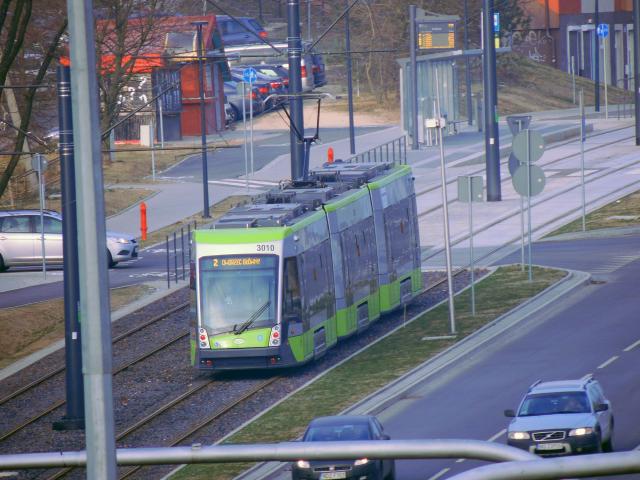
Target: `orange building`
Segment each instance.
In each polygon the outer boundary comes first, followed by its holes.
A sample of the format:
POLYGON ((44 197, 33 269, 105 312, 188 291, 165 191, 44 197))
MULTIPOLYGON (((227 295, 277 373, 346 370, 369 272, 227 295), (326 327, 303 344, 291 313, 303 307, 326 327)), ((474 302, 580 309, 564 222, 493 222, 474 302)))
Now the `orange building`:
POLYGON ((531 21, 528 30, 513 32, 512 46, 514 50, 534 60, 548 64, 583 77, 595 79, 595 56, 597 51, 599 56, 599 79, 622 88, 629 88, 633 70, 632 43, 633 39, 632 0, 598 0, 598 21, 600 25, 607 25, 597 34, 595 12, 596 0, 529 0, 523 3, 523 8, 529 13, 531 21))

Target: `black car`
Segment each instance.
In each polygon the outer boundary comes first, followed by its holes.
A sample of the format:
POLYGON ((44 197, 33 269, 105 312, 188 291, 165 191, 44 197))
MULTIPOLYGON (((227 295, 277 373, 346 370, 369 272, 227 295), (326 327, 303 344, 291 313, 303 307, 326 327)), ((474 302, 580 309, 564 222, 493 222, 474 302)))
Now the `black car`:
MULTIPOLYGON (((381 480, 385 479, 390 480, 395 479, 395 460, 375 460, 363 458, 355 460, 299 460, 292 464, 292 480, 362 479, 381 480)), ((311 421, 302 439, 303 442, 389 440, 389 436, 384 433, 382 426, 375 416, 365 416, 345 415, 337 416, 319 417, 311 421)))

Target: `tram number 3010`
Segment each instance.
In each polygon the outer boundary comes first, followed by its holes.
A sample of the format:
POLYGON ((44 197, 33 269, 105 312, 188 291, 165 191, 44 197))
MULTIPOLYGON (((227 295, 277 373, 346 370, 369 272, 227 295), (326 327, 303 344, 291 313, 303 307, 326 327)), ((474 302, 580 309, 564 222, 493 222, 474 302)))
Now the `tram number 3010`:
POLYGON ((274 252, 275 250, 275 246, 271 244, 258 244, 257 247, 257 251, 260 252, 274 252))

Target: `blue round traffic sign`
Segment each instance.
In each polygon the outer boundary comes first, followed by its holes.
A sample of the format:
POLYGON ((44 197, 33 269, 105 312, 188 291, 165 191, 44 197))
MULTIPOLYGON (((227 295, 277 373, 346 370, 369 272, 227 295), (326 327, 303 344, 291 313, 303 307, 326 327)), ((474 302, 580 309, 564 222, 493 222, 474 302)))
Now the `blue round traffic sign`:
POLYGON ((243 69, 243 78, 244 82, 251 83, 255 82, 257 79, 257 72, 254 68, 250 67, 243 69))
POLYGON ((609 25, 607 24, 599 24, 596 30, 599 37, 604 38, 608 36, 609 32, 609 25))

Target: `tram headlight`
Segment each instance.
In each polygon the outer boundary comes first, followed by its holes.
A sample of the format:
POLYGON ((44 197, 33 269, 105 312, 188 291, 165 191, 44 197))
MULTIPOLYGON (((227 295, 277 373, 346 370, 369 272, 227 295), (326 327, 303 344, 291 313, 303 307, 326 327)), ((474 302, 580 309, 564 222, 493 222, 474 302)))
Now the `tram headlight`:
POLYGON ((198 340, 200 348, 210 348, 210 342, 209 344, 208 334, 205 328, 199 328, 198 331, 198 340))
POLYGON ((280 346, 281 342, 281 329, 279 323, 278 325, 274 325, 271 329, 269 344, 271 346, 280 346))

